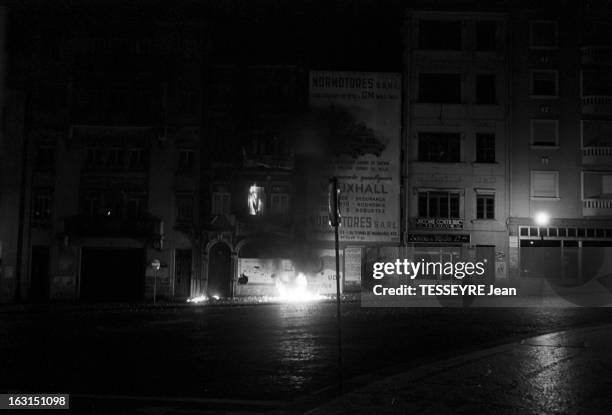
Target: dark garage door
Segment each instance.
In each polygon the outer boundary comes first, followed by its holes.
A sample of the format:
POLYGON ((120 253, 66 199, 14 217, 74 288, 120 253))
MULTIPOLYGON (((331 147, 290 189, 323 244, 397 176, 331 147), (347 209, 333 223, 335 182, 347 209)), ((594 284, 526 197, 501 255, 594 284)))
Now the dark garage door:
POLYGON ((132 301, 144 299, 144 275, 145 271, 144 250, 140 249, 111 249, 83 248, 81 263, 80 299, 84 301, 132 301))

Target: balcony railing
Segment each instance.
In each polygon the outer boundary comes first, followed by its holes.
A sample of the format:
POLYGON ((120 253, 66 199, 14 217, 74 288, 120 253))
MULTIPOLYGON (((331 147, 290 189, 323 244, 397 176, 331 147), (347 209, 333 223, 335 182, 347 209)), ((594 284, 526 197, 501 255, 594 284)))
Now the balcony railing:
POLYGON ((583 201, 583 206, 584 208, 593 209, 612 209, 612 199, 586 199, 584 200, 583 201))
POLYGON ((604 198, 606 199, 594 198, 588 199, 583 199, 583 216, 612 216, 612 199, 604 198))
POLYGON ((600 46, 593 45, 581 47, 581 62, 583 65, 604 64, 608 64, 612 63, 612 47, 599 45, 600 46))
POLYGON ((263 168, 270 169, 289 170, 293 170, 295 165, 295 159, 293 153, 285 155, 274 155, 246 154, 243 154, 243 164, 244 168, 263 168))
POLYGON ((582 112, 588 114, 612 114, 612 95, 587 95, 582 97, 582 112))
POLYGON ((582 164, 612 164, 612 147, 586 147, 582 149, 582 164))

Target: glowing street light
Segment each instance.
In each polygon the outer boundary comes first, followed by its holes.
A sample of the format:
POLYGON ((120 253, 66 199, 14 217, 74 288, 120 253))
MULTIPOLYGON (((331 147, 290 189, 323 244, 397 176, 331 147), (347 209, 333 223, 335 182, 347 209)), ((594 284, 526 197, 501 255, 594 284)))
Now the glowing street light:
POLYGON ((534 221, 535 223, 539 228, 539 233, 542 241, 544 238, 544 236, 542 231, 542 227, 544 227, 548 225, 550 221, 550 217, 548 213, 542 211, 537 213, 534 217, 534 221))

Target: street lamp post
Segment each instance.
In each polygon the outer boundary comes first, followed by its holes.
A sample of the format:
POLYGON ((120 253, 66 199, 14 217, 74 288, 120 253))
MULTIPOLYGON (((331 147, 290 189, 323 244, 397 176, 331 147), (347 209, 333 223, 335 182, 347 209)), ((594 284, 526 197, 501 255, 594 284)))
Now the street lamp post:
POLYGON ((550 221, 550 217, 548 213, 541 211, 543 212, 538 212, 534 217, 534 221, 535 223, 538 227, 538 232, 542 241, 544 240, 544 236, 542 231, 543 227, 547 226, 548 225, 550 221))
POLYGON ((342 346, 341 323, 341 297, 340 277, 339 254, 339 228, 341 221, 339 209, 339 195, 340 191, 338 187, 338 182, 337 177, 332 177, 329 182, 328 195, 328 204, 329 224, 334 228, 335 238, 336 275, 336 294, 337 316, 338 359, 338 364, 340 388, 342 393, 343 387, 343 379, 342 370, 343 366, 342 357, 342 346))

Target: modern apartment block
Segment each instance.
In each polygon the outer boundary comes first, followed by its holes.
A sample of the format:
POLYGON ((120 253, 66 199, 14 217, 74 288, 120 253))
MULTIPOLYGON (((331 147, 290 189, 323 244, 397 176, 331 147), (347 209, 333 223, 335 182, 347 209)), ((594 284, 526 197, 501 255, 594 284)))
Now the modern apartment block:
POLYGON ((576 3, 555 9, 523 11, 513 13, 511 34, 512 50, 512 144, 510 150, 511 207, 508 227, 511 258, 510 270, 515 275, 540 277, 553 273, 565 284, 582 284, 605 268, 610 271, 603 258, 605 249, 612 241, 612 36, 612 16, 609 9, 593 7, 596 3, 576 3), (542 261, 543 254, 548 260, 542 261))
POLYGON ((510 85, 508 30, 508 15, 503 13, 489 13, 430 11, 407 11, 404 32, 404 138, 405 142, 404 161, 406 244, 414 257, 447 260, 454 254, 487 259, 489 278, 506 278, 507 231, 506 222, 508 217, 507 146, 509 142, 510 85))

